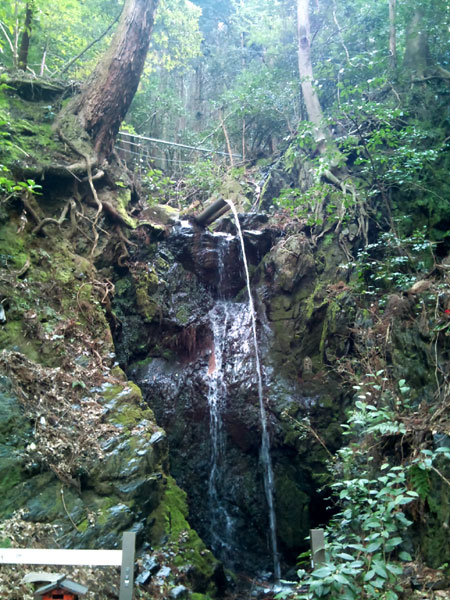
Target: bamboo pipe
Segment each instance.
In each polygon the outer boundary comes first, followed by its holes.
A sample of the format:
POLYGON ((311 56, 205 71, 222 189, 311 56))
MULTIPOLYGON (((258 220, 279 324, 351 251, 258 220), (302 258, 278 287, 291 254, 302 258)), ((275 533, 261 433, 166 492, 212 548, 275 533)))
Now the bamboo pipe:
POLYGON ((193 218, 197 224, 204 226, 208 225, 212 223, 220 216, 229 210, 229 206, 223 198, 219 198, 212 203, 197 215, 193 215, 193 218))

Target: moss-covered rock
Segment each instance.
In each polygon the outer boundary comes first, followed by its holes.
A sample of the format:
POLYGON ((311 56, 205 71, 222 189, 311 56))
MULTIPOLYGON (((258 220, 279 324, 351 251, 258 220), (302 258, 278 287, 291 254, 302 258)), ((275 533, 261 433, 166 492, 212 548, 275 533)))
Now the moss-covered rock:
POLYGON ((187 520, 188 512, 186 493, 176 486, 175 481, 169 476, 165 482, 165 491, 160 505, 148 516, 148 521, 151 525, 152 542, 155 546, 168 545, 176 555, 174 564, 185 569, 190 583, 194 591, 208 594, 215 595, 218 581, 223 578, 222 568, 220 564, 206 547, 198 535, 190 526, 187 520))

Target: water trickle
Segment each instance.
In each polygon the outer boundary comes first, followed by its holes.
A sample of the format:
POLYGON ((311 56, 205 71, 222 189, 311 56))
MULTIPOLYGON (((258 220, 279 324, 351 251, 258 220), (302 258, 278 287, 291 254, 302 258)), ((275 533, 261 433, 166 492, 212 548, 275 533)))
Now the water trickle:
POLYGON ((210 416, 211 455, 211 467, 208 485, 208 499, 211 530, 211 545, 214 552, 223 559, 231 559, 233 527, 233 520, 226 507, 223 496, 223 476, 221 468, 225 445, 222 416, 225 408, 227 392, 224 377, 224 354, 227 328, 230 317, 230 302, 218 302, 209 313, 210 321, 213 337, 213 346, 208 367, 209 386, 208 395, 208 401, 210 416))
POLYGON ((269 512, 270 536, 274 569, 275 580, 279 580, 281 575, 276 536, 276 522, 274 500, 274 479, 272 463, 270 452, 270 440, 267 425, 267 420, 266 411, 264 406, 262 374, 257 337, 256 319, 253 299, 251 291, 250 279, 246 257, 244 241, 236 208, 231 200, 226 200, 233 214, 237 229, 242 251, 242 257, 245 270, 246 280, 248 295, 248 301, 251 318, 254 348, 256 373, 257 377, 261 428, 262 432, 261 437, 261 461, 263 466, 264 480, 264 485, 269 512))

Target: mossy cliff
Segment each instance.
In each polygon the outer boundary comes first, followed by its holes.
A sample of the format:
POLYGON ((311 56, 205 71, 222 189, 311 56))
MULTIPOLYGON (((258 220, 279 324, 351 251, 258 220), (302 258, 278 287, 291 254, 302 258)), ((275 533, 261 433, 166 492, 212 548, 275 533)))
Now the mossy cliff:
MULTIPOLYGON (((120 548, 122 531, 136 531, 142 571, 153 558, 164 575, 153 590, 153 578, 140 582, 139 598, 167 597, 172 588, 182 585, 206 599, 215 595, 221 575, 220 566, 187 522, 186 498, 169 475, 167 435, 155 422, 155 417, 138 388, 117 366, 111 328, 119 325, 110 305, 115 286, 101 267, 115 264, 126 255, 126 241, 117 228, 137 225, 124 212, 133 192, 104 181, 97 185, 104 209, 93 228, 97 207, 86 200, 88 182, 73 187, 52 165, 63 165, 64 146, 51 128, 53 100, 8 89, 0 98, 2 115, 7 118, 6 139, 12 143, 1 146, 1 158, 8 181, 33 173, 37 177, 33 185, 4 194, 0 208, 0 435, 0 536, 3 545, 17 546, 101 548, 120 548), (125 216, 117 220, 121 205, 125 216), (59 218, 67 204, 72 208, 59 218)), ((13 569, 7 573, 22 598, 30 598, 30 591, 19 584, 21 570, 13 569)), ((117 584, 104 584, 95 597, 104 598, 117 594, 117 584)), ((158 235, 165 225, 147 221, 145 236, 158 235)), ((142 312, 151 320, 151 309, 143 293, 140 299, 142 312)), ((154 293, 157 283, 150 272, 145 285, 154 293)))
MULTIPOLYGON (((439 365, 448 364, 449 349, 446 335, 449 285, 446 267, 448 260, 444 247, 436 257, 437 271, 430 275, 433 264, 426 258, 432 246, 416 244, 411 238, 382 241, 369 247, 374 259, 366 260, 361 240, 345 245, 331 233, 318 237, 304 221, 280 214, 259 220, 242 214, 241 218, 260 323, 260 351, 266 371, 264 392, 269 410, 279 546, 287 563, 305 546, 309 527, 328 519, 327 461, 343 441, 341 425, 354 398, 353 386, 375 373, 384 373, 383 385, 394 400, 399 395, 398 381, 405 380, 410 386, 409 399, 420 411, 420 434, 411 420, 404 423, 408 433, 403 440, 384 435, 376 444, 394 460, 405 464, 414 459, 418 446, 447 444, 448 424, 439 403, 445 407, 444 386, 436 388, 436 353, 439 365), (397 254, 408 255, 410 245, 417 259, 397 273, 397 254), (369 284, 382 279, 374 291, 369 284), (434 410, 443 418, 432 421, 434 410)), ((238 302, 245 297, 243 275, 237 271, 234 241, 223 247, 223 235, 184 226, 174 228, 168 240, 132 253, 130 271, 117 283, 114 310, 126 325, 114 336, 121 362, 131 364, 130 375, 141 383, 145 395, 169 433, 173 473, 189 493, 192 520, 207 538, 207 487, 211 444, 204 431, 209 431, 208 378, 214 341, 209 312, 221 294, 238 302), (137 272, 149 274, 142 279, 145 288, 146 306, 137 272), (231 286, 226 278, 230 272, 235 276, 231 286), (225 269, 216 277, 221 260, 225 269), (159 286, 152 285, 151 279, 158 279, 159 286)), ((266 520, 258 459, 259 439, 256 385, 250 359, 239 361, 241 348, 231 346, 227 353, 227 375, 236 400, 227 399, 223 423, 228 454, 223 459, 229 478, 223 505, 239 506, 246 518, 237 518, 236 544, 242 548, 231 559, 264 563, 253 549, 265 547, 266 539, 258 525, 266 520), (239 364, 240 377, 234 375, 234 360, 239 364)), ((426 526, 417 519, 413 535, 428 563, 437 568, 442 562, 437 546, 447 552, 448 544, 438 523, 447 523, 448 490, 439 488, 444 497, 440 504, 427 501, 426 526)), ((233 225, 225 219, 218 230, 233 232, 233 225)))

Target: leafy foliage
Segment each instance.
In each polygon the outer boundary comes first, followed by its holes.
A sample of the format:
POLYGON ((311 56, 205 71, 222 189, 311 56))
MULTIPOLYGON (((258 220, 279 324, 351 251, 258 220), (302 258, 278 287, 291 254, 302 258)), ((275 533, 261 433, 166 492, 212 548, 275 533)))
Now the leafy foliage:
MULTIPOLYGON (((331 466, 336 481, 330 486, 340 508, 327 527, 325 562, 308 575, 304 569, 297 571, 302 583, 309 591, 293 594, 297 600, 311 600, 317 598, 359 600, 364 598, 397 600, 403 590, 400 580, 403 570, 400 561, 411 561, 411 556, 407 550, 405 533, 413 522, 404 511, 420 498, 425 499, 430 489, 430 474, 435 462, 442 456, 450 459, 450 448, 440 447, 434 450, 427 449, 409 463, 396 465, 386 461, 380 465, 368 448, 385 436, 405 435, 407 431, 402 419, 409 404, 394 398, 388 389, 383 391, 380 383, 387 379, 382 371, 375 374, 368 374, 364 384, 356 386, 356 397, 354 408, 349 412, 348 423, 344 426, 344 434, 350 438, 350 444, 338 451, 337 458, 331 466)), ((409 388, 402 380, 399 384, 400 394, 408 395, 409 388)), ((280 593, 276 598, 285 598, 290 594, 280 593)))
POLYGON ((433 251, 435 244, 426 238, 426 229, 413 232, 410 236, 401 236, 391 231, 381 234, 376 242, 369 244, 358 252, 356 261, 346 264, 346 268, 356 268, 357 289, 364 295, 374 295, 385 289, 402 291, 406 290, 433 268, 434 262, 434 256, 433 251))

